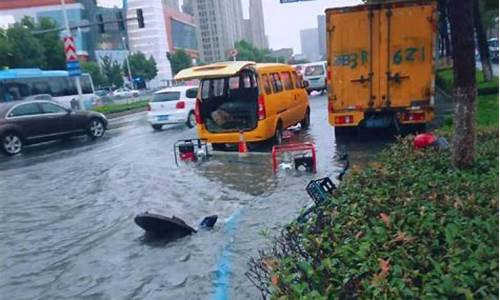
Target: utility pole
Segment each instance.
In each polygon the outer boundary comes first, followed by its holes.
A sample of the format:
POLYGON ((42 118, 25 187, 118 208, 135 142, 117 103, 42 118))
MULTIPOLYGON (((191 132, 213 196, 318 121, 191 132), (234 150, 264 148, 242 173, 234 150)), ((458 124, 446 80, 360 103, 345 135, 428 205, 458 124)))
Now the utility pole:
POLYGON ((128 72, 129 81, 132 85, 132 88, 134 88, 133 84, 133 80, 132 76, 131 71, 129 60, 129 53, 130 53, 127 47, 126 48, 125 38, 123 35, 122 40, 124 49, 127 50, 126 60, 128 72))
MULTIPOLYGON (((77 89, 78 95, 78 101, 80 110, 85 110, 84 106, 82 93, 82 89, 81 85, 80 76, 75 76, 75 84, 77 89)), ((65 24, 66 32, 67 36, 71 36, 71 32, 69 24, 69 22, 65 5, 65 0, 61 0, 61 3, 64 20, 65 24)))

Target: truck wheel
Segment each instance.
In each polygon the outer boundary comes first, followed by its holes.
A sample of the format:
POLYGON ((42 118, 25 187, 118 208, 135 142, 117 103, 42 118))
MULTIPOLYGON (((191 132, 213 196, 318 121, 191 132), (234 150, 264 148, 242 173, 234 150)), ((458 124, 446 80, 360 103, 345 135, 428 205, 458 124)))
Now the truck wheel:
POLYGON ((225 144, 212 143, 212 147, 214 151, 227 151, 227 148, 225 144))

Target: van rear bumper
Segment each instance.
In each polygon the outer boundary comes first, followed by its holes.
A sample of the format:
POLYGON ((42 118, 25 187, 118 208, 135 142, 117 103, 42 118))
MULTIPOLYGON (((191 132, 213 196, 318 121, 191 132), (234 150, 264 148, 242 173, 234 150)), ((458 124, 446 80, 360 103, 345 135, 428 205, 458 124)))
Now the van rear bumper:
MULTIPOLYGON (((271 138, 274 134, 275 128, 275 122, 274 118, 266 118, 266 119, 258 121, 257 128, 248 131, 244 131, 243 135, 246 142, 255 142, 264 141, 271 138)), ((236 131, 232 132, 216 133, 212 133, 207 130, 204 124, 198 124, 197 129, 198 135, 200 139, 204 139, 211 143, 231 144, 235 144, 239 142, 240 138, 240 133, 236 131)))
POLYGON ((431 107, 416 110, 409 108, 396 108, 388 110, 369 111, 341 110, 333 112, 329 112, 329 122, 332 126, 339 127, 357 127, 364 121, 375 119, 390 118, 399 122, 399 124, 423 124, 428 123, 434 119, 434 109, 431 107))

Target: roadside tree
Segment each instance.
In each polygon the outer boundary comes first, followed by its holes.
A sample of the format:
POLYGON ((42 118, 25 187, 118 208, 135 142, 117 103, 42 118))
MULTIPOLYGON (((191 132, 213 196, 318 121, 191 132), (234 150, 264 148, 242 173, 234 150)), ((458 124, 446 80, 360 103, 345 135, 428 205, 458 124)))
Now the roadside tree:
POLYGON ((121 64, 116 61, 112 60, 109 56, 105 56, 102 60, 101 66, 102 68, 102 72, 107 82, 105 83, 112 85, 116 87, 122 87, 124 82, 123 78, 122 69, 121 64))
MULTIPOLYGON (((156 77, 158 71, 156 66, 156 62, 152 56, 148 59, 146 57, 143 52, 137 52, 129 55, 129 60, 132 76, 134 78, 139 78, 143 79, 147 81, 151 80, 156 77)), ((126 63, 123 66, 123 73, 128 75, 128 69, 126 63)))
POLYGON ((8 65, 7 66, 11 68, 42 67, 46 59, 43 46, 38 39, 34 37, 29 28, 21 23, 17 23, 7 29, 5 33, 7 38, 3 40, 8 44, 3 47, 11 50, 6 53, 1 53, 2 58, 0 58, 1 61, 7 61, 8 65))
POLYGON ((107 80, 106 79, 102 73, 98 64, 98 63, 91 61, 87 62, 82 62, 81 65, 82 72, 89 73, 95 86, 102 86, 107 84, 107 80))
POLYGON ((453 52, 454 88, 453 96, 455 100, 454 131, 453 138, 453 159, 454 165, 460 168, 470 167, 473 163, 476 138, 475 122, 476 98, 476 94, 474 42, 474 5, 473 1, 449 1, 448 6, 449 18, 451 30, 451 36, 453 52))
POLYGON ((172 71, 173 75, 177 74, 180 70, 191 67, 192 65, 192 59, 184 50, 180 49, 173 54, 169 56, 172 71))
MULTIPOLYGON (((34 35, 43 47, 45 59, 45 61, 41 68, 47 69, 60 70, 66 68, 65 62, 64 44, 60 36, 60 31, 53 31, 55 32, 50 32, 38 34, 34 35)), ((39 23, 35 24, 35 30, 46 30, 55 29, 59 27, 52 19, 48 18, 41 18, 39 23)))

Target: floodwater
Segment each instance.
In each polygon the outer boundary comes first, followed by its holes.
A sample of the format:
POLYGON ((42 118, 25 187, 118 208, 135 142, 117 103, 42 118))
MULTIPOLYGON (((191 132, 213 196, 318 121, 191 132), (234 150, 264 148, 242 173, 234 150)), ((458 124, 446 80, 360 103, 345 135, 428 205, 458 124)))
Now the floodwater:
MULTIPOLYGON (((270 153, 255 153, 242 158, 233 153, 216 153, 212 159, 198 166, 175 166, 172 148, 175 140, 195 137, 197 132, 181 127, 173 127, 155 133, 142 117, 109 131, 103 139, 92 143, 84 138, 32 147, 17 158, 0 158, 0 258, 0 295, 5 299, 255 299, 260 295, 244 275, 248 260, 269 243, 269 236, 278 232, 282 226, 297 217, 301 208, 311 203, 304 189, 311 179, 335 175, 337 166, 334 157, 337 145, 333 128, 327 123, 326 96, 311 96, 312 122, 310 130, 297 132, 288 142, 310 141, 316 144, 318 159, 318 174, 273 173, 270 153), (220 217, 215 228, 173 241, 150 239, 133 221, 134 215, 145 211, 179 217, 195 227, 204 216, 216 214, 220 217)), ((373 158, 379 150, 392 139, 372 138, 368 141, 350 140, 345 143, 352 162, 361 164, 373 158)))

